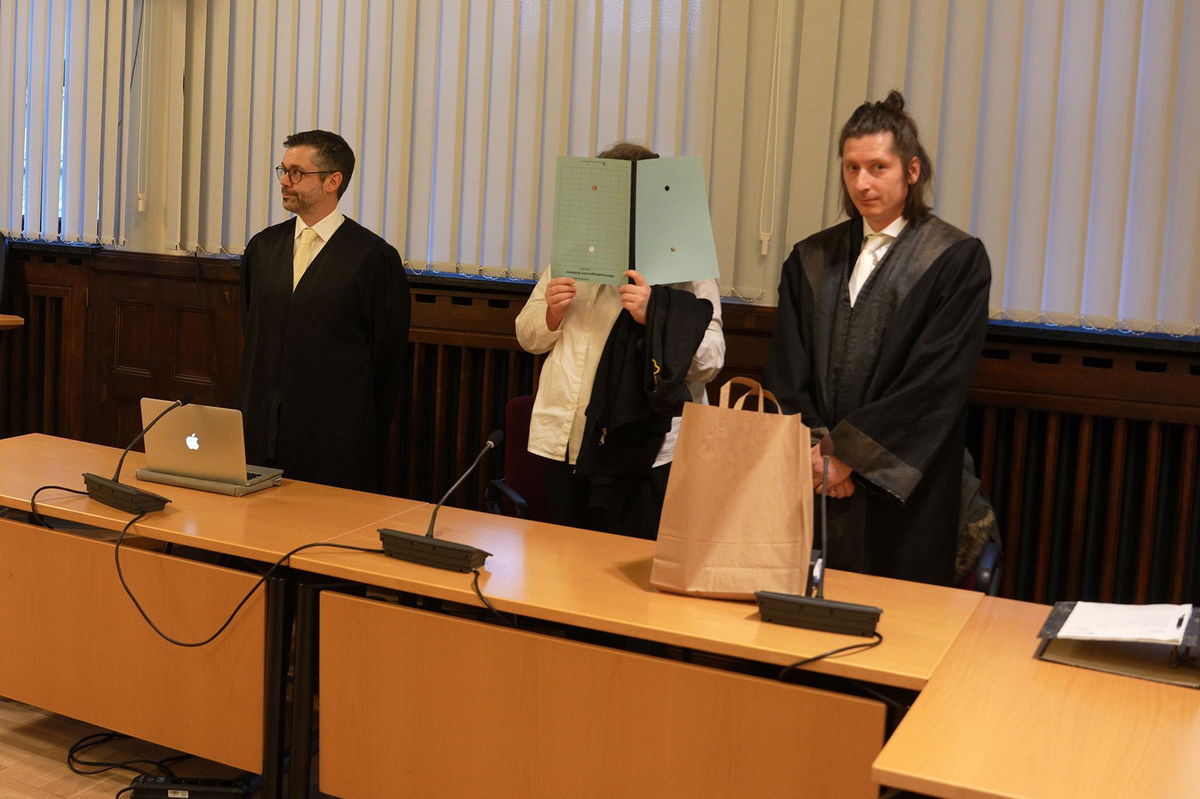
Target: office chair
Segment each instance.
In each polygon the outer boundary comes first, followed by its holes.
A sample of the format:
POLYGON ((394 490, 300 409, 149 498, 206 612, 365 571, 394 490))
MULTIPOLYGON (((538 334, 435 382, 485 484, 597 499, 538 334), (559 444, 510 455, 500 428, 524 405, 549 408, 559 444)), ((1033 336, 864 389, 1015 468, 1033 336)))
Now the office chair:
POLYGON ((999 596, 1002 568, 1002 544, 997 540, 986 544, 976 564, 974 576, 974 588, 990 596, 999 596))
POLYGON ((533 395, 522 395, 510 399, 505 407, 504 476, 489 481, 485 489, 485 506, 488 512, 542 521, 548 519, 544 471, 544 459, 527 451, 531 415, 534 399, 533 395))
POLYGON ((983 496, 978 494, 970 507, 970 515, 963 519, 959 534, 956 556, 955 585, 964 589, 980 591, 991 596, 998 596, 1002 566, 1002 546, 994 510, 983 496))

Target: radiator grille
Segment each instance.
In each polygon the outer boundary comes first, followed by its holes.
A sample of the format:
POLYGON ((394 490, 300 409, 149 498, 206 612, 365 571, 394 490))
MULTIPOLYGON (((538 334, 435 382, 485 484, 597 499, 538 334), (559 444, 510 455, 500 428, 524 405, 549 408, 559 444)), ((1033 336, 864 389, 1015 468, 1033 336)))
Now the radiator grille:
POLYGON ((1002 595, 1041 602, 1069 599, 1126 602, 1196 601, 1200 596, 1200 478, 1196 469, 1200 428, 1196 425, 976 405, 971 409, 968 442, 976 456, 984 490, 995 506, 1005 547, 1002 595))

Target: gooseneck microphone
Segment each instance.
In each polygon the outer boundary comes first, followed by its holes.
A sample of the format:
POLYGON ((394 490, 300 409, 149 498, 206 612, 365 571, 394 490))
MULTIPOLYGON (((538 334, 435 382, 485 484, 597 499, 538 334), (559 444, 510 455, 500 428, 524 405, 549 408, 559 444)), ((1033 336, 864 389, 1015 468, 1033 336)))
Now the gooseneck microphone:
POLYGON ((84 473, 83 476, 89 497, 111 507, 133 514, 141 514, 161 510, 171 500, 160 495, 121 483, 120 474, 126 457, 131 450, 167 413, 192 401, 194 395, 186 394, 167 407, 139 432, 137 436, 125 447, 112 478, 106 478, 90 473, 84 473))
POLYGON ((882 610, 878 607, 827 600, 823 596, 825 565, 829 561, 827 513, 828 480, 830 460, 834 453, 832 437, 827 434, 819 443, 818 450, 822 457, 822 490, 821 495, 822 549, 818 561, 819 575, 813 575, 818 589, 815 597, 760 591, 755 595, 763 621, 816 630, 865 636, 874 636, 882 610))
POLYGON ((817 562, 814 578, 817 590, 816 597, 823 600, 825 566, 828 550, 828 526, 827 521, 828 481, 830 461, 833 453, 833 443, 831 435, 825 435, 819 443, 818 448, 821 455, 823 464, 822 473, 822 488, 820 504, 821 510, 821 555, 817 562))
POLYGON ((426 531, 423 535, 384 528, 378 530, 385 554, 392 557, 427 566, 469 573, 480 567, 491 553, 465 544, 434 538, 434 531, 438 512, 453 493, 474 470, 487 452, 499 446, 503 439, 503 432, 498 430, 491 433, 482 449, 467 469, 441 498, 434 508, 426 531))
POLYGON ((434 534, 434 529, 438 511, 463 482, 474 470, 484 455, 490 450, 498 447, 503 439, 503 431, 497 430, 490 434, 483 448, 468 468, 441 498, 435 507, 425 535, 432 538, 434 534))

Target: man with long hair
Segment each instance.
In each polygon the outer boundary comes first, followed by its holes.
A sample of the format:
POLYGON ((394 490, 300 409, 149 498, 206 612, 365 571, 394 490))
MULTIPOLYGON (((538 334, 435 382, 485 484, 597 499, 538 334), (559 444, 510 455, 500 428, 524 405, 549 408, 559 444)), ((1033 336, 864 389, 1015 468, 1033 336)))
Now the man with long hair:
POLYGON ((980 356, 986 331, 990 266, 983 243, 931 214, 925 196, 933 170, 899 92, 893 91, 884 101, 860 105, 842 129, 839 142, 843 207, 849 219, 797 243, 783 267, 777 321, 764 378, 787 412, 799 412, 818 438, 829 437, 823 452, 829 455, 828 483, 823 481, 824 457, 816 445, 813 454, 813 490, 830 496, 830 566, 931 583, 951 583, 958 528, 967 392, 980 356))

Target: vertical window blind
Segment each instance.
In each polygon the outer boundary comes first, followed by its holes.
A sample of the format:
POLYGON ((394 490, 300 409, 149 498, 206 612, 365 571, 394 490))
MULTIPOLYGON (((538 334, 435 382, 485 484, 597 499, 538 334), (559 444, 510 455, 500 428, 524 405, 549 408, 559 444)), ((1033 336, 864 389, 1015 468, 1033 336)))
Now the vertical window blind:
POLYGON ((120 123, 132 19, 124 13, 123 3, 98 0, 23 2, 0 0, 0 30, 5 32, 6 46, 0 49, 0 232, 15 237, 42 240, 112 244, 117 242, 116 215, 121 138, 120 123))
POLYGON ((773 305, 781 263, 796 240, 839 220, 839 126, 859 103, 902 89, 935 165, 934 212, 983 239, 993 260, 992 316, 1021 321, 1200 336, 1200 291, 1195 216, 1200 207, 1200 164, 1188 146, 1200 136, 1200 53, 1183 45, 1200 35, 1200 4, 1186 0, 831 0, 827 2, 700 0, 304 0, 47 0, 37 3, 0 0, 0 22, 14 46, 0 54, 1 162, 0 227, 13 237, 207 253, 238 253, 255 230, 285 218, 272 172, 287 133, 319 126, 340 132, 360 159, 342 210, 395 243, 413 269, 474 275, 530 277, 545 267, 551 250, 555 159, 559 155, 589 155, 619 140, 636 140, 665 155, 697 155, 705 164, 723 291, 731 297, 773 305))

